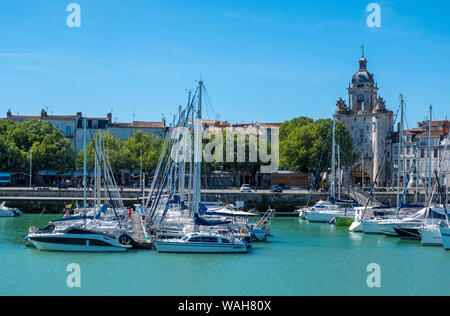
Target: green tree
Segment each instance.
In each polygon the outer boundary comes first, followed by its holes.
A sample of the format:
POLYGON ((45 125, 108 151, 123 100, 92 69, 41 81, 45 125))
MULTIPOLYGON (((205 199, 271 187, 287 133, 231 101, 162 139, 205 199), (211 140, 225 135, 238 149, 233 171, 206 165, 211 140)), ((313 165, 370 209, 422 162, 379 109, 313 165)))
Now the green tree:
MULTIPOLYGON (((305 172, 315 172, 320 162, 320 172, 326 171, 331 166, 332 146, 332 125, 333 121, 330 119, 314 121, 306 118, 300 118, 285 123, 281 126, 282 136, 280 131, 280 163, 281 167, 294 171, 305 172)), ((341 161, 344 166, 350 166, 353 162, 353 141, 346 127, 341 122, 336 122, 336 144, 340 146, 341 157, 341 161)))
POLYGON ((142 160, 143 170, 147 171, 147 172, 155 169, 158 163, 160 157, 162 142, 161 138, 155 136, 149 133, 144 133, 141 131, 137 131, 134 135, 125 142, 125 146, 126 146, 129 152, 129 163, 135 166, 140 166, 141 156, 142 152, 142 160))
POLYGON ((0 121, 0 139, 3 144, 0 159, 4 160, 7 155, 8 167, 4 169, 11 171, 28 171, 30 150, 33 149, 33 170, 38 170, 44 165, 46 169, 50 169, 58 171, 62 171, 74 168, 74 151, 70 141, 66 139, 62 133, 54 126, 50 122, 36 119, 31 119, 22 123, 6 120, 0 121))
MULTIPOLYGON (((155 169, 159 159, 161 148, 161 140, 160 138, 149 133, 144 133, 138 130, 132 137, 125 141, 115 138, 112 134, 108 133, 103 134, 100 138, 102 146, 105 150, 109 158, 109 161, 114 174, 118 175, 121 169, 130 170, 131 166, 138 169, 140 165, 141 150, 142 150, 143 162, 143 169, 146 171, 150 171, 155 169)), ((88 169, 94 169, 94 165, 96 157, 93 140, 87 144, 86 155, 88 169)), ((83 168, 84 152, 82 149, 77 156, 77 167, 83 168)), ((94 136, 94 140, 98 139, 99 135, 98 133, 94 136)))

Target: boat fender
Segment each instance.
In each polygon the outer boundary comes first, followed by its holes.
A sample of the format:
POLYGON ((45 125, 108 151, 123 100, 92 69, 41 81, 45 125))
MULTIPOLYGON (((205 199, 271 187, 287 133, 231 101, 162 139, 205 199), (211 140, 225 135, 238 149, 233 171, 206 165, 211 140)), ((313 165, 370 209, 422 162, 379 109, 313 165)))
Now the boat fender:
POLYGON ((241 228, 240 233, 245 235, 246 234, 248 233, 248 229, 244 227, 245 228, 241 228))

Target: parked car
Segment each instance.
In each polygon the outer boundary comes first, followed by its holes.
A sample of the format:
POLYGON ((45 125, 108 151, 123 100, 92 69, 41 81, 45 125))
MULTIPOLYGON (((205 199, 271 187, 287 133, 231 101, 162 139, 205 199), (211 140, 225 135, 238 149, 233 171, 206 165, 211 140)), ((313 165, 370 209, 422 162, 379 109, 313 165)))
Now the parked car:
POLYGON ((282 190, 281 186, 277 185, 273 185, 272 187, 271 185, 270 192, 275 193, 281 193, 283 192, 283 188, 282 190))
POLYGON ((252 192, 252 190, 250 186, 251 185, 245 184, 243 184, 240 189, 240 192, 252 192))

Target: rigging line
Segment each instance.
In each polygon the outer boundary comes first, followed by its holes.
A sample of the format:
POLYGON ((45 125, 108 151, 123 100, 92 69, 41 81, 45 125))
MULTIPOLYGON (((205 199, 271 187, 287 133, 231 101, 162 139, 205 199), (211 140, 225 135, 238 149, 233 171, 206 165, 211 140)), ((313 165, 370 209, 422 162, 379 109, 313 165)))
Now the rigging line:
POLYGON ((407 176, 406 183, 404 183, 404 190, 402 196, 402 197, 397 207, 397 213, 396 217, 398 218, 401 207, 405 204, 403 204, 405 200, 408 188, 409 183, 411 179, 411 175, 413 172, 416 166, 419 147, 417 147, 415 152, 413 162, 411 166, 407 176))
POLYGON ((406 103, 405 101, 404 112, 404 118, 405 118, 404 120, 406 124, 407 129, 409 129, 408 121, 407 117, 407 113, 406 109, 407 109, 406 103))
POLYGON ((328 129, 327 136, 327 138, 324 144, 321 155, 319 161, 313 181, 312 185, 310 189, 310 194, 308 198, 307 205, 308 208, 309 204, 312 195, 312 191, 313 191, 316 184, 316 180, 320 171, 321 164, 325 150, 328 145, 331 128, 333 123, 331 123, 328 129))
MULTIPOLYGON (((103 171, 101 165, 100 159, 97 152, 97 147, 96 149, 94 145, 95 158, 96 157, 99 164, 100 172, 100 174, 105 184, 107 192, 109 198, 115 215, 119 225, 119 227, 122 231, 122 225, 120 220, 117 214, 116 209, 114 205, 114 203, 112 199, 111 194, 109 190, 108 185, 105 178, 104 177, 103 171)), ((92 132, 91 133, 92 135, 92 132)))
POLYGON ((209 107, 210 108, 212 113, 212 118, 213 116, 215 120, 218 120, 218 113, 216 112, 212 102, 210 98, 205 85, 203 85, 205 95, 206 95, 206 102, 209 107))
MULTIPOLYGON (((389 147, 387 141, 385 147, 381 161, 379 164, 376 175, 369 194, 369 197, 366 204, 363 212, 362 219, 364 219, 366 211, 373 198, 373 194, 375 186, 375 184, 381 171, 381 168, 385 158, 387 152, 389 147)), ((393 126, 396 123, 399 115, 400 109, 400 105, 395 116, 393 126)), ((393 133, 393 129, 392 129, 390 134, 388 137, 388 139, 392 137, 393 133)))
MULTIPOLYGON (((148 196, 146 207, 147 208, 150 201, 153 198, 152 204, 149 211, 153 214, 156 207, 155 203, 157 203, 158 192, 165 189, 163 188, 164 184, 164 175, 167 171, 169 167, 170 155, 171 149, 173 145, 174 140, 172 136, 173 132, 173 129, 168 131, 165 138, 164 149, 161 153, 160 161, 158 163, 158 168, 154 178, 154 185, 152 182, 152 188, 148 196), (163 159, 165 161, 163 170, 159 168, 162 167, 162 163, 163 159), (156 195, 154 200, 153 197, 155 193, 156 195)), ((194 102, 196 98, 198 90, 198 86, 195 91, 194 95, 188 108, 188 114, 193 108, 194 102)), ((189 123, 189 119, 185 120, 185 125, 189 123)))
MULTIPOLYGON (((159 190, 158 191, 158 195, 155 201, 152 205, 152 208, 150 218, 153 218, 160 200, 161 196, 168 179, 169 175, 171 172, 174 161, 173 159, 170 159, 170 155, 169 155, 167 163, 168 163, 167 169, 166 169, 164 178, 159 190)), ((190 118, 189 117, 191 113, 191 109, 193 112, 194 101, 195 100, 193 100, 186 114, 186 118, 190 118)), ((183 127, 186 127, 188 123, 188 119, 186 119, 183 123, 183 127)), ((175 145, 172 141, 172 147, 175 145)), ((172 152, 173 148, 172 148, 171 147, 170 152, 172 152)), ((177 136, 179 137, 178 133, 177 136)))
MULTIPOLYGON (((437 178, 435 178, 432 185, 432 188, 429 194, 425 212, 423 219, 425 219, 428 213, 431 206, 432 201, 434 196, 434 192, 436 188, 437 180, 437 178)), ((450 137, 450 132, 446 140, 446 144, 444 149, 444 153, 440 160, 439 161, 438 170, 438 174, 440 175, 442 168, 443 164, 441 163, 444 161, 448 154, 447 151, 449 143, 450 137)))

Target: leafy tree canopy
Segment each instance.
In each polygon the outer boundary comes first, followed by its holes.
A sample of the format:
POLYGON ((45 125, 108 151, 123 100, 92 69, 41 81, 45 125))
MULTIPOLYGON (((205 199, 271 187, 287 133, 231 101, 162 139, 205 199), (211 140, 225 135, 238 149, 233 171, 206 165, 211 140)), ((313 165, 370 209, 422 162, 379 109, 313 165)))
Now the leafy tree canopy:
POLYGON ((3 170, 12 171, 28 171, 29 167, 29 159, 31 148, 33 151, 33 170, 37 171, 43 167, 49 170, 63 171, 69 169, 73 169, 74 163, 74 150, 69 140, 54 126, 50 122, 36 119, 31 119, 22 123, 6 120, 0 121, 0 161, 6 161, 3 165, 3 170))
MULTIPOLYGON (((332 151, 332 128, 333 120, 329 119, 316 121, 304 117, 300 117, 291 121, 283 123, 280 129, 280 164, 282 168, 302 172, 311 172, 315 173, 320 163, 320 173, 327 170, 331 167, 332 151)), ((336 122, 336 144, 340 146, 341 162, 343 166, 350 166, 353 161, 353 141, 350 134, 345 126, 341 122, 336 122)))
MULTIPOLYGON (((109 158, 112 170, 116 174, 123 169, 130 170, 133 165, 135 170, 140 169, 141 150, 142 152, 142 160, 143 170, 148 171, 154 170, 156 168, 160 154, 162 141, 160 138, 148 133, 144 133, 141 131, 137 131, 132 137, 125 141, 120 140, 109 133, 105 133, 101 137, 98 133, 93 137, 95 141, 100 137, 101 143, 109 158)), ((87 165, 88 169, 94 169, 94 165, 96 157, 93 140, 87 144, 86 157, 87 155, 87 165)), ((78 153, 77 160, 77 165, 79 168, 83 167, 84 151, 82 150, 78 153)))

